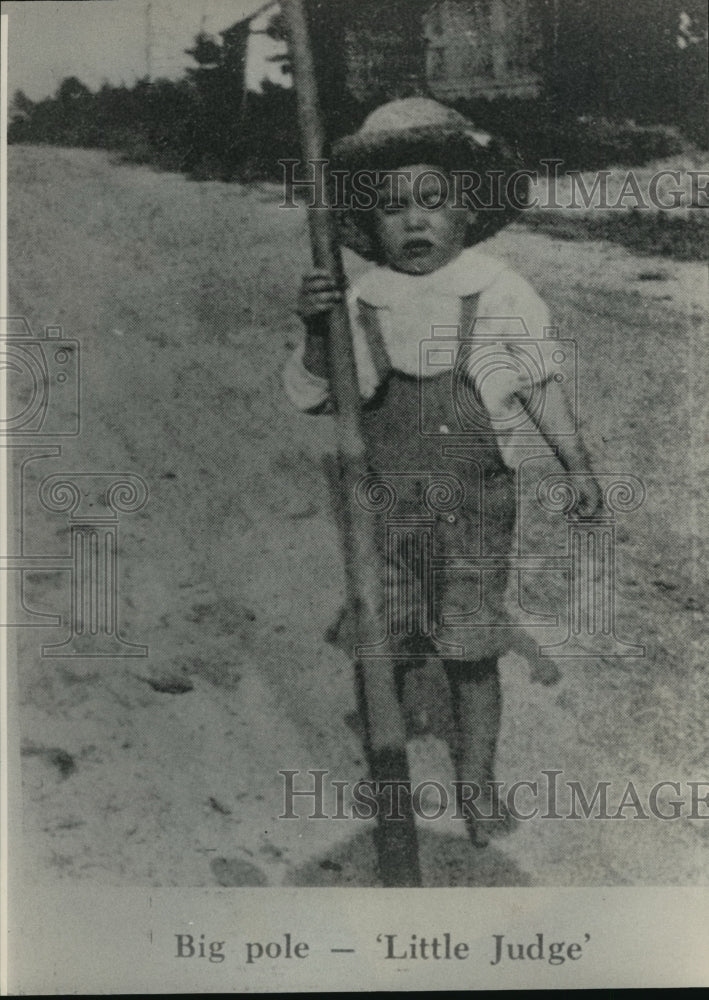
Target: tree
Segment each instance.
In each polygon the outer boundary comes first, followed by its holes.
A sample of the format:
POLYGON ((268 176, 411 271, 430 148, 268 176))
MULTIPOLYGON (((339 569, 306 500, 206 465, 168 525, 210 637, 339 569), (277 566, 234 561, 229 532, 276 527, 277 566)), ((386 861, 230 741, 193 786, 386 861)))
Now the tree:
POLYGON ((23 90, 19 89, 15 92, 9 108, 9 113, 11 121, 20 120, 26 120, 31 118, 35 105, 33 101, 25 94, 23 90))
MULTIPOLYGON (((191 56, 200 67, 208 68, 212 68, 220 64, 222 52, 220 47, 214 38, 201 31, 196 37, 193 48, 184 50, 186 54, 191 56)), ((187 69, 188 74, 193 74, 198 71, 192 69, 187 69)))
POLYGON ((64 78, 60 84, 56 92, 56 100, 60 103, 66 105, 92 97, 90 89, 81 81, 75 76, 64 78))
POLYGON ((187 69, 187 79, 192 92, 192 110, 186 130, 187 136, 186 165, 189 170, 205 176, 228 177, 241 157, 244 137, 244 120, 246 101, 245 78, 245 66, 250 25, 248 21, 241 21, 221 33, 221 44, 214 38, 202 32, 196 37, 194 46, 186 51, 198 65, 187 69))

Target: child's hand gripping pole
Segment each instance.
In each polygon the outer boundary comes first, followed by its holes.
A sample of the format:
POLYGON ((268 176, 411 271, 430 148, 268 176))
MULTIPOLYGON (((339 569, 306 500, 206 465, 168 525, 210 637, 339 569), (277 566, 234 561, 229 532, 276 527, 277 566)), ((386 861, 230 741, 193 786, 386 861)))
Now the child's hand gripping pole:
MULTIPOLYGON (((372 646, 381 639, 378 628, 383 600, 384 576, 369 515, 355 502, 355 487, 368 470, 361 428, 359 387, 348 314, 342 301, 328 313, 328 361, 332 395, 335 405, 341 496, 348 539, 346 565, 348 597, 356 614, 358 645, 372 646)), ((404 723, 396 694, 392 661, 380 658, 369 658, 358 663, 370 772, 375 784, 378 809, 377 849, 380 877, 385 886, 417 886, 421 882, 407 761, 404 723), (397 818, 397 807, 389 800, 401 790, 399 801, 404 819, 397 818)), ((323 159, 324 139, 304 0, 285 0, 283 8, 289 35, 296 90, 303 157, 306 163, 323 159)), ((328 273, 341 289, 344 285, 344 272, 331 209, 323 210, 308 208, 314 268, 328 273)), ((325 204, 329 204, 327 188, 323 193, 325 204)))

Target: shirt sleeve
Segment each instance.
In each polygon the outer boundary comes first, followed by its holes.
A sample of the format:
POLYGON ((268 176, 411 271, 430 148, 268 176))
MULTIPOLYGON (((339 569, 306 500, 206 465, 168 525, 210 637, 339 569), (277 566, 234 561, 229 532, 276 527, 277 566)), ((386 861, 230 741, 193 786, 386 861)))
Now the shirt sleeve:
POLYGON ((287 359, 283 373, 283 384, 288 397, 295 407, 304 412, 318 410, 329 399, 329 383, 327 379, 317 376, 306 369, 303 360, 305 345, 304 340, 292 352, 287 359))
MULTIPOLYGON (((317 411, 329 400, 330 394, 329 380, 311 373, 303 363, 305 344, 304 339, 290 354, 284 367, 283 382, 287 396, 298 409, 305 412, 317 411)), ((360 392, 363 399, 370 399, 377 387, 378 378, 368 345, 366 334, 361 322, 359 313, 357 289, 351 289, 346 297, 352 332, 355 363, 358 374, 360 392)))
POLYGON ((473 343, 477 342, 477 348, 471 356, 471 367, 468 374, 475 383, 478 393, 491 416, 503 416, 513 403, 513 395, 531 394, 535 387, 543 384, 551 377, 552 367, 547 361, 556 345, 553 339, 546 336, 551 321, 548 307, 525 279, 510 270, 504 270, 481 295, 473 335, 473 343))

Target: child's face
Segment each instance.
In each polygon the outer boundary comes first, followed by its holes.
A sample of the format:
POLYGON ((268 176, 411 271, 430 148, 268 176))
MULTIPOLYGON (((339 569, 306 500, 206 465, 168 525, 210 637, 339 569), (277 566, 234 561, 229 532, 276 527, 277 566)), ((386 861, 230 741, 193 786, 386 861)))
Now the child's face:
POLYGON ((398 198, 396 198, 396 186, 389 182, 381 192, 380 205, 374 209, 376 234, 386 262, 392 269, 414 275, 425 275, 435 271, 458 256, 465 247, 467 230, 471 217, 468 208, 453 206, 453 185, 441 169, 428 164, 416 164, 401 168, 407 174, 398 178, 398 198), (448 196, 442 204, 442 184, 433 173, 448 181, 448 196))

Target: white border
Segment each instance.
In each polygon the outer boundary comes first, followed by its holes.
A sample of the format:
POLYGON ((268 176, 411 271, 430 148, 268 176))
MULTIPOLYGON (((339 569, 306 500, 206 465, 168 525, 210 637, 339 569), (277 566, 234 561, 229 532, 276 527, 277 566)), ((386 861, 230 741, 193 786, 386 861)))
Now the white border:
MULTIPOLYGON (((7 670, 7 629, 0 627, 0 752, 0 995, 7 995, 8 933, 8 849, 9 832, 8 809, 9 754, 10 748, 7 670)), ((8 39, 9 17, 4 13, 0 18, 0 256, 0 323, 7 315, 7 171, 8 39)), ((0 489, 0 540, 7 537, 7 456, 5 448, 0 448, 0 482, 5 488, 0 489)), ((7 575, 0 572, 0 621, 6 620, 7 596, 7 575)), ((5 368, 0 370, 0 413, 4 418, 6 410, 5 368)))

